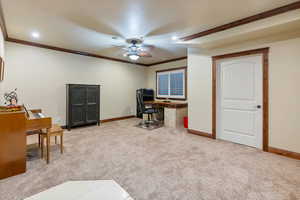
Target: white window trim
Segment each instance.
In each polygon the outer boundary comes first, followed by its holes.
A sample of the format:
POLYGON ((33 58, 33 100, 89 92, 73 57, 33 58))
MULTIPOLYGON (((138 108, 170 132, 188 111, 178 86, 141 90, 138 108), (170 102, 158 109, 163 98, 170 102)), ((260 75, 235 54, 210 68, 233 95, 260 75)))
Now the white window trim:
POLYGON ((176 69, 174 70, 159 72, 156 73, 156 80, 157 90, 156 92, 157 98, 162 98, 179 99, 186 99, 186 81, 188 81, 184 79, 186 79, 186 69, 180 69, 176 70, 176 69), (183 95, 170 95, 170 74, 175 73, 179 73, 177 72, 182 72, 183 74, 183 95), (169 75, 169 79, 168 90, 169 95, 159 95, 158 90, 159 84, 159 80, 158 75, 168 74, 169 75))

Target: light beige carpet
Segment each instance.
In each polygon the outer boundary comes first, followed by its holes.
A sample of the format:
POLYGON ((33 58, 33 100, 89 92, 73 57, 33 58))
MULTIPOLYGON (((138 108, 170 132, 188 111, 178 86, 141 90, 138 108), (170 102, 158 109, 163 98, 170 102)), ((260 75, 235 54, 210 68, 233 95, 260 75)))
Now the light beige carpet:
POLYGON ((75 129, 65 134, 65 154, 61 156, 57 147, 52 148, 52 159, 50 164, 46 165, 45 161, 38 159, 34 159, 28 162, 28 168, 27 173, 0 181, 0 200, 19 200, 69 180, 86 180, 113 179, 121 185, 136 200, 293 200, 300 199, 300 161, 295 160, 264 152, 249 147, 187 134, 182 130, 175 130, 163 128, 149 131, 134 127, 138 122, 137 118, 123 121, 107 123, 99 127, 95 126, 86 128, 75 129))

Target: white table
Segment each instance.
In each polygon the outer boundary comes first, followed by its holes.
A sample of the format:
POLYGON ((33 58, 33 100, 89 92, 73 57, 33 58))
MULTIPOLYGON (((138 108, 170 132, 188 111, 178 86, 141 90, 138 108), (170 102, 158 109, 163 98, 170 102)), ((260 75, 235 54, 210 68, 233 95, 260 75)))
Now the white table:
POLYGON ((25 199, 26 200, 84 200, 133 200, 127 192, 119 185, 115 181, 111 180, 102 180, 98 181, 70 181, 54 187, 30 197, 25 199))

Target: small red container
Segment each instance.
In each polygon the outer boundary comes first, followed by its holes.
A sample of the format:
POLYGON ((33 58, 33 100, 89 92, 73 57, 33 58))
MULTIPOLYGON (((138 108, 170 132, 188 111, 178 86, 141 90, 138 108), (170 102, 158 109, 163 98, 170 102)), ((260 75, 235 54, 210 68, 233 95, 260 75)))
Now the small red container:
POLYGON ((183 118, 184 124, 184 128, 188 128, 188 117, 187 116, 183 118))

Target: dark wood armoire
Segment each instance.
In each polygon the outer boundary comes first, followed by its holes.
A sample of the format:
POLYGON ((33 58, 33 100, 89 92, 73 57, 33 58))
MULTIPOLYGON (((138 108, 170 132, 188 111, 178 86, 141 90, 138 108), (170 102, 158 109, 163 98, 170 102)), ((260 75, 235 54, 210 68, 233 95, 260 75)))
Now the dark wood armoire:
POLYGON ((93 124, 97 124, 100 125, 100 85, 95 85, 73 84, 67 84, 67 113, 67 117, 66 121, 68 130, 74 127, 93 124))

